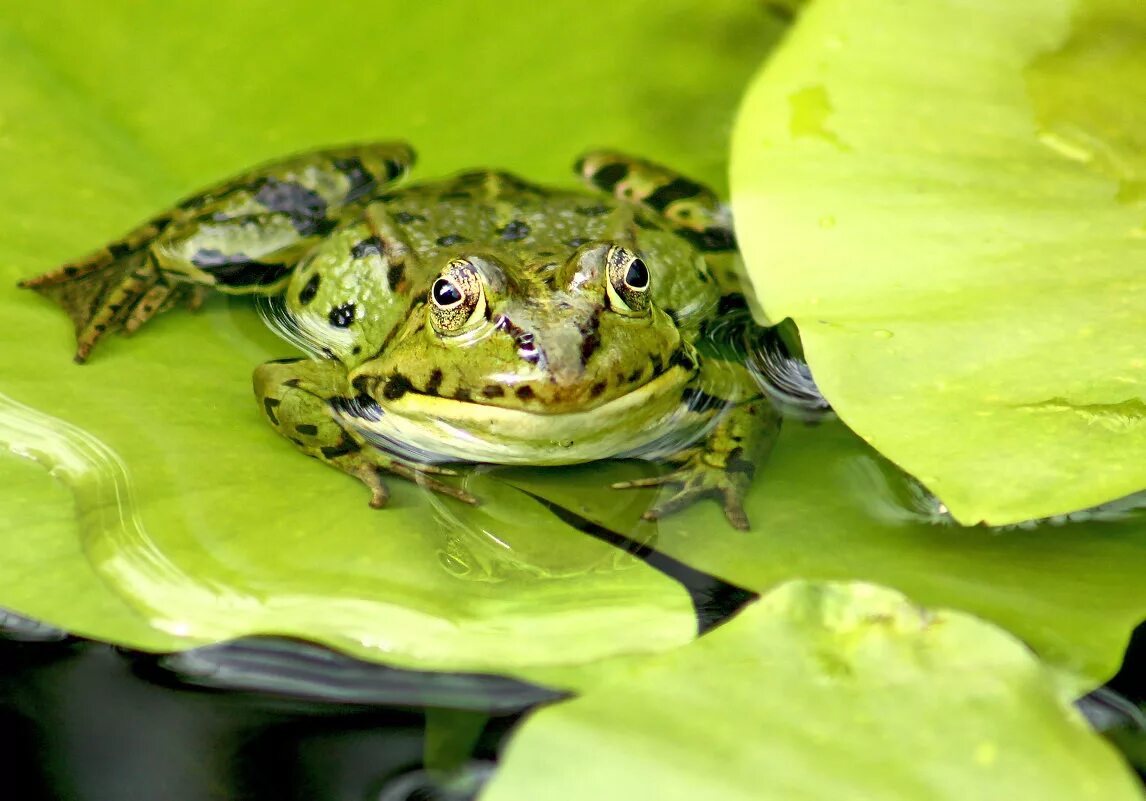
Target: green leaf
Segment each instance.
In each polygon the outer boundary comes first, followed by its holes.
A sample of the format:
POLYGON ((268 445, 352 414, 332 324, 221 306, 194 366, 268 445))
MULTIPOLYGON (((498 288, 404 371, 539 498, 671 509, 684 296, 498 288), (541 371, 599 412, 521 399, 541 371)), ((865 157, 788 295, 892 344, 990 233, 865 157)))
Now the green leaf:
POLYGON ((796 320, 817 381, 844 421, 875 447, 923 481, 961 521, 1003 524, 1085 508, 1146 488, 1146 270, 1146 6, 1136 0, 1027 0, 888 4, 879 0, 821 0, 806 8, 795 31, 753 85, 742 108, 732 147, 733 205, 746 258, 767 315, 796 320))
MULTIPOLYGON (((1118 671, 1130 632, 1146 617, 1146 598, 1142 578, 1146 573, 1146 498, 1138 498, 1138 507, 1114 507, 1032 525, 1002 529, 958 526, 912 482, 837 421, 810 426, 788 421, 745 506, 754 529, 746 534, 727 527, 716 504, 702 504, 684 513, 634 530, 630 513, 609 496, 598 500, 563 475, 535 470, 512 481, 567 508, 578 504, 589 518, 650 543, 669 556, 742 587, 764 592, 793 579, 858 580, 892 587, 929 606, 956 608, 979 616, 1019 636, 1049 662, 1100 683, 1118 671)), ((584 687, 596 679, 592 676, 540 672, 534 675, 555 684, 584 687)))
POLYGON ((488 502, 473 514, 395 480, 391 508, 373 512, 356 482, 296 453, 258 418, 249 384, 253 366, 292 351, 266 330, 250 302, 217 298, 199 316, 168 314, 134 340, 111 339, 86 366, 73 365, 71 325, 59 310, 14 283, 100 245, 202 185, 291 151, 356 140, 406 138, 420 151, 419 176, 434 177, 467 167, 504 166, 539 180, 573 185, 572 162, 589 146, 612 146, 655 157, 723 188, 727 130, 743 87, 780 28, 760 9, 732 0, 697 7, 689 2, 554 2, 510 9, 462 2, 331 5, 263 0, 218 6, 67 1, 45 13, 7 2, 0 16, 0 109, 0 204, 7 210, 0 234, 0 382, 3 441, 54 471, 76 496, 20 458, 1 456, 0 604, 89 636, 145 648, 177 648, 254 632, 295 634, 396 664, 433 668, 510 670, 525 665, 570 663, 677 646, 696 635, 692 605, 679 585, 633 558, 563 525, 535 501, 479 472, 470 478, 488 502))
POLYGON ((529 799, 749 799, 753 801, 856 798, 932 801, 975 799, 1142 799, 1138 782, 1108 744, 1091 731, 1070 704, 1071 690, 1017 641, 992 626, 962 613, 922 610, 897 593, 871 585, 792 582, 777 589, 729 623, 690 646, 653 658, 572 700, 540 710, 529 719, 511 742, 501 767, 482 796, 485 801, 529 799))

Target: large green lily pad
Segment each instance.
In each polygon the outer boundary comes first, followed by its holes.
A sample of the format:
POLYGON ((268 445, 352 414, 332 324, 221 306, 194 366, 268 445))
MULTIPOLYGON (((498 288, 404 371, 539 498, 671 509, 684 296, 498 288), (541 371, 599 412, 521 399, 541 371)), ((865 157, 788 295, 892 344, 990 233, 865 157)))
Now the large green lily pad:
POLYGON ((732 161, 733 205, 748 264, 767 315, 798 322, 809 362, 824 393, 849 426, 937 493, 960 521, 1003 524, 1080 509, 1146 488, 1146 64, 1146 6, 1136 0, 994 0, 888 3, 877 0, 820 0, 805 9, 798 26, 749 91, 736 129, 732 161))
POLYGON ((376 513, 357 483, 297 454, 260 421, 249 388, 256 363, 292 353, 264 327, 250 303, 217 299, 199 316, 168 314, 134 340, 108 340, 84 367, 71 364, 71 326, 58 309, 14 283, 100 245, 198 186, 290 151, 355 140, 406 138, 420 150, 423 177, 484 165, 508 167, 541 180, 572 184, 572 160, 591 145, 614 146, 656 157, 722 186, 727 130, 743 87, 780 27, 760 9, 730 0, 709 4, 700 16, 691 3, 549 2, 511 11, 462 3, 382 3, 317 9, 309 3, 253 2, 195 11, 181 4, 58 2, 50 15, 13 7, 0 17, 0 108, 0 203, 7 212, 0 236, 0 382, 3 440, 16 452, 50 467, 72 493, 16 456, 1 456, 0 604, 87 635, 147 648, 176 648, 253 632, 285 633, 322 640, 373 659, 428 668, 489 669, 572 662, 670 647, 691 640, 697 628, 688 597, 677 584, 634 559, 559 523, 538 504, 482 474, 470 478, 488 502, 477 512, 426 499, 419 489, 395 480, 392 508, 376 513))
POLYGON ((535 712, 511 742, 501 767, 482 797, 488 801, 539 799, 784 799, 876 798, 899 801, 1032 798, 1049 799, 1141 799, 1134 775, 1070 705, 1070 689, 1018 642, 1000 630, 962 613, 922 610, 897 593, 870 585, 793 582, 778 588, 728 624, 695 643, 617 675, 577 699, 535 712))

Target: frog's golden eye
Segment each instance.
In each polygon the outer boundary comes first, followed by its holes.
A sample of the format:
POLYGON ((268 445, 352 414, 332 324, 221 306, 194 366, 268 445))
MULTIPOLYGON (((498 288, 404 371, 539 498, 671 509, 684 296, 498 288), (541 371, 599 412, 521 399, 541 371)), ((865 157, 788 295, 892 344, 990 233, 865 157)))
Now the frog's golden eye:
POLYGON ((608 275, 607 292, 610 308, 623 314, 634 315, 646 313, 649 307, 649 291, 651 283, 650 273, 646 264, 638 255, 623 247, 613 247, 606 257, 608 275))
POLYGON ((429 306, 430 318, 435 330, 443 334, 456 334, 466 329, 473 320, 483 318, 485 314, 486 302, 483 282, 475 266, 467 260, 457 259, 450 262, 432 285, 429 294, 429 306))

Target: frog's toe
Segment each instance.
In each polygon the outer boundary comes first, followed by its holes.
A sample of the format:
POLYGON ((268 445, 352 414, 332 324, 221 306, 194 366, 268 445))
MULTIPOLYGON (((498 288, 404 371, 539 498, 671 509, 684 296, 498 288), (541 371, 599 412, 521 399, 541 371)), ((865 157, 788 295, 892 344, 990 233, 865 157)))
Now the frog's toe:
POLYGON ((373 465, 363 464, 357 469, 353 470, 352 474, 364 483, 371 492, 370 507, 376 509, 384 508, 388 503, 390 492, 381 477, 379 468, 373 465))

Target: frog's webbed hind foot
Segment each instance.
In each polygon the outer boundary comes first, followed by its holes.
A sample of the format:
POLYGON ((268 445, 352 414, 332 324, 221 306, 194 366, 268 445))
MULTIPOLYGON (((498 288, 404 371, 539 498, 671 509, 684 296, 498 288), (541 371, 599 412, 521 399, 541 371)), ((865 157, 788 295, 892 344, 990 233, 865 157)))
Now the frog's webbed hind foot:
POLYGON ((701 449, 689 453, 676 469, 656 477, 615 483, 611 486, 616 489, 646 488, 673 485, 677 486, 677 491, 647 510, 642 517, 647 520, 656 520, 687 507, 702 499, 713 497, 721 500, 726 518, 734 528, 746 532, 750 526, 742 504, 755 472, 755 464, 748 460, 735 456, 726 460, 723 464, 712 464, 701 449))

